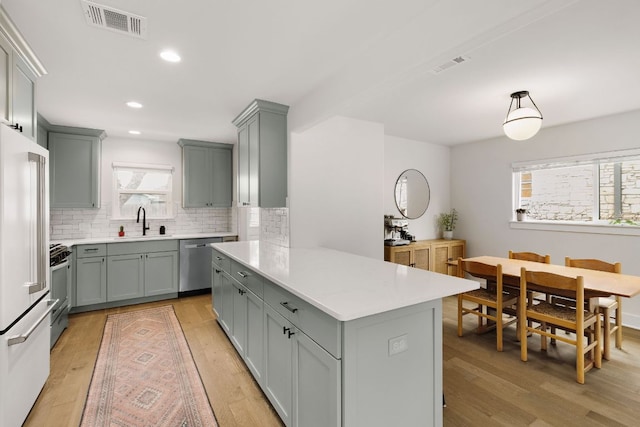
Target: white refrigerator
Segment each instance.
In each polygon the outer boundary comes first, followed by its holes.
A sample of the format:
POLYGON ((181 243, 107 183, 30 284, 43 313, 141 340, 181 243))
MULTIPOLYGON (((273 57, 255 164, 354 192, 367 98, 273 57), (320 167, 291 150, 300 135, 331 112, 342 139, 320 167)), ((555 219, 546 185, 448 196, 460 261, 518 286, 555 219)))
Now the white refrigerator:
POLYGON ((49 226, 48 151, 30 140, 5 124, 0 124, 0 426, 7 427, 19 426, 23 423, 44 385, 49 374, 50 311, 55 306, 49 299, 49 226))

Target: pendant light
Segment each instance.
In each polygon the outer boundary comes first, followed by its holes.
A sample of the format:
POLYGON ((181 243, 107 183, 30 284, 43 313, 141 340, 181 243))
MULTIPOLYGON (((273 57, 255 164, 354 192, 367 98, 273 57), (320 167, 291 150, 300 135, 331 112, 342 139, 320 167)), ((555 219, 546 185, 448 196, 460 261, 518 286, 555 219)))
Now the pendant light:
POLYGON ((514 140, 525 140, 531 138, 538 132, 541 127, 543 117, 540 111, 530 96, 528 91, 519 91, 511 94, 511 103, 505 120, 503 126, 504 131, 507 137, 514 140), (523 98, 528 98, 534 108, 520 106, 523 98), (515 109, 514 107, 515 100, 515 109))

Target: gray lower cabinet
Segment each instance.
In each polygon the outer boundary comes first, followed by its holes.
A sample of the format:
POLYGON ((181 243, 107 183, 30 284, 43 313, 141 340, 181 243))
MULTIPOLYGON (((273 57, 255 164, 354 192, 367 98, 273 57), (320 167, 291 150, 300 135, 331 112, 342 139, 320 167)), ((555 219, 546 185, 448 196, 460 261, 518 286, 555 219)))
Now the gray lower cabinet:
POLYGON ((178 291, 178 273, 179 257, 178 252, 173 251, 171 252, 158 252, 145 254, 144 283, 144 296, 152 296, 170 293, 178 291))
POLYGON ((107 245, 108 260, 107 285, 108 290, 107 301, 117 301, 173 293, 178 291, 178 249, 176 240, 160 240, 162 241, 117 243, 107 245))
POLYGON ((75 302, 75 306, 81 306, 105 303, 107 300, 107 279, 106 248, 106 244, 96 244, 94 245, 79 245, 73 248, 73 258, 75 261, 75 283, 75 302))
POLYGON ((232 201, 232 145, 202 141, 180 139, 178 143, 182 146, 183 172, 183 207, 187 208, 210 207, 231 207, 232 201))
POLYGON ((49 132, 48 137, 50 165, 50 208, 100 208, 100 164, 101 142, 100 137, 91 135, 81 135, 69 133, 49 132))
POLYGON ((310 427, 337 426, 341 425, 341 361, 335 358, 302 332, 296 331, 293 342, 293 362, 292 367, 293 371, 294 421, 292 425, 310 427))
POLYGON ((223 272, 221 280, 221 291, 220 295, 221 297, 222 313, 219 319, 220 322, 227 335, 231 336, 233 329, 233 311, 234 303, 233 298, 236 291, 231 279, 226 272, 223 272))
POLYGON ((292 426, 293 382, 293 341, 287 336, 291 331, 292 325, 283 317, 267 304, 264 305, 265 369, 263 391, 286 426, 292 426))
POLYGON ((163 240, 161 241, 117 243, 110 244, 80 245, 74 248, 75 270, 75 300, 74 306, 84 306, 130 300, 139 298, 166 295, 176 296, 178 292, 178 240, 163 240))
POLYGON ((339 322, 284 291, 247 267, 233 260, 229 260, 214 249, 212 267, 213 308, 218 316, 219 323, 286 426, 323 426, 341 426, 341 360, 322 347, 323 344, 338 356, 341 352, 339 322))
POLYGON ((107 302, 115 301, 144 297, 144 254, 129 254, 127 255, 107 256, 107 302))
POLYGON ((294 325, 265 303, 264 333, 266 342, 265 359, 264 392, 284 422, 288 426, 320 427, 341 425, 341 361, 335 358, 294 325))
POLYGON ((212 307, 215 314, 219 320, 222 316, 222 277, 224 274, 220 266, 219 267, 216 263, 212 263, 212 307))
POLYGON ((80 306, 104 303, 107 299, 107 282, 106 278, 107 270, 105 261, 106 257, 102 256, 98 257, 78 258, 76 262, 76 305, 80 306))

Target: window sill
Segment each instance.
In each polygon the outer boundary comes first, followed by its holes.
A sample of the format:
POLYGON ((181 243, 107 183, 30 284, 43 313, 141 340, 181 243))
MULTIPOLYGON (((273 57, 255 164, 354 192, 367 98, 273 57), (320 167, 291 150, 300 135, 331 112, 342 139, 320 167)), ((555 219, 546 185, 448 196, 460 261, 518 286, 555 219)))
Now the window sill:
POLYGON ((562 221, 564 222, 554 221, 535 221, 531 220, 521 221, 510 220, 510 229, 522 229, 548 231, 568 232, 594 234, 620 235, 631 236, 640 236, 640 227, 636 226, 604 224, 587 224, 578 222, 562 221))

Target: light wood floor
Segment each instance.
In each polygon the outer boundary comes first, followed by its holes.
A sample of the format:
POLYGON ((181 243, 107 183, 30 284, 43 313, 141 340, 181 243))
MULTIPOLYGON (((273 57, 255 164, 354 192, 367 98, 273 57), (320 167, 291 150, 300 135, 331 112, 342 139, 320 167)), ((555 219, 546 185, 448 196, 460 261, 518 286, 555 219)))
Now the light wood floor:
MULTIPOLYGON (((469 316, 465 318, 465 337, 459 338, 456 333, 456 300, 452 297, 444 301, 444 387, 447 403, 444 413, 444 426, 623 426, 640 425, 640 331, 625 329, 624 350, 612 350, 612 360, 603 362, 603 369, 587 372, 585 386, 575 382, 574 353, 570 346, 560 343, 545 354, 539 351, 539 338, 530 338, 529 362, 520 362, 519 344, 515 339, 515 328, 506 329, 503 353, 495 352, 495 333, 476 335, 472 330, 476 321, 469 316)), ((221 427, 281 426, 279 419, 215 320, 212 312, 210 294, 136 306, 72 315, 69 326, 52 352, 50 377, 24 426, 78 426, 107 314, 166 304, 173 304, 198 367, 214 411, 221 427)))

